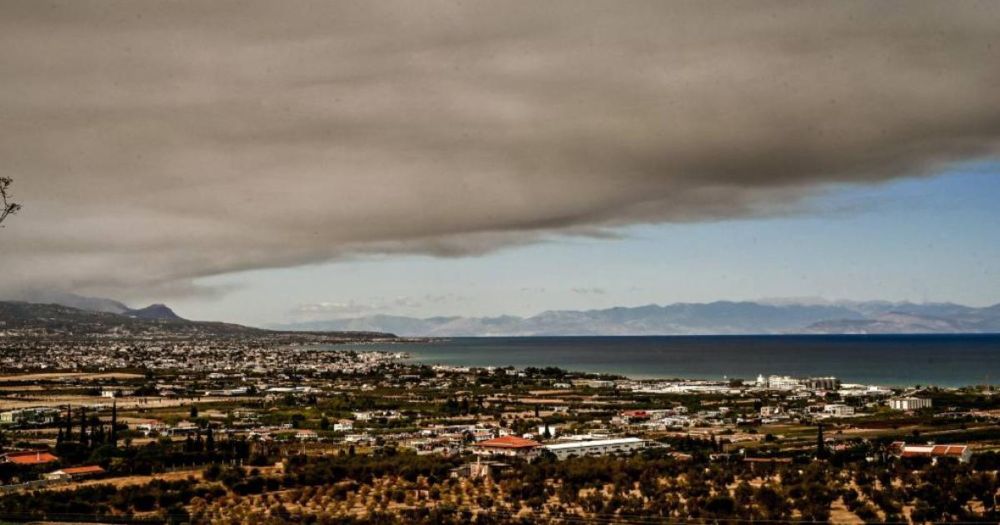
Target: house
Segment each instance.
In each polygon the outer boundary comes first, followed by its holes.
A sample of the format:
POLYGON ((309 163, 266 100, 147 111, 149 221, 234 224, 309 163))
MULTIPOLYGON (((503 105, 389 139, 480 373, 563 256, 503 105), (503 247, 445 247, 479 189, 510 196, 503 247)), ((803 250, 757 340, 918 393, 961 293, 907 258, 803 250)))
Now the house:
POLYGON ((296 431, 298 432, 295 435, 296 439, 300 441, 317 441, 319 437, 317 433, 314 430, 304 429, 296 431))
POLYGON ((843 404, 828 404, 823 407, 823 414, 833 417, 846 417, 855 415, 855 409, 851 406, 843 404))
POLYGON ((96 476, 106 473, 104 469, 96 465, 89 465, 87 466, 73 467, 57 470, 44 475, 43 478, 49 480, 59 480, 68 481, 96 476))
POLYGON ((779 414, 783 413, 783 408, 779 406, 762 406, 759 412, 761 417, 773 417, 779 414))
POLYGON ((488 461, 477 461, 464 464, 462 466, 451 469, 450 474, 452 478, 469 478, 476 479, 488 477, 494 472, 500 472, 510 470, 511 466, 502 462, 488 461))
POLYGON ((26 408, 0 412, 0 424, 11 425, 43 425, 53 423, 60 412, 60 409, 45 407, 39 407, 35 408, 26 408))
POLYGON ((135 424, 133 428, 137 431, 142 432, 147 437, 153 434, 158 434, 166 431, 168 427, 161 421, 154 419, 143 420, 135 424))
POLYGON ((514 436, 509 435, 493 439, 485 440, 474 444, 476 455, 500 455, 513 457, 532 458, 537 455, 538 450, 541 444, 535 441, 514 436))
POLYGON ((971 459, 972 453, 971 448, 967 445, 952 444, 950 445, 936 445, 932 444, 922 445, 909 445, 901 441, 891 443, 888 450, 894 456, 903 458, 926 457, 930 458, 935 462, 940 458, 952 458, 962 463, 966 463, 971 459))
POLYGON ((646 421, 650 419, 651 413, 644 410, 628 410, 621 413, 621 418, 627 423, 633 423, 641 421, 646 421))
POLYGON ((195 435, 199 430, 198 425, 193 422, 184 420, 179 422, 173 427, 167 429, 167 432, 171 435, 195 435))
POLYGON ((0 456, 2 462, 28 466, 44 464, 59 461, 58 457, 46 451, 37 450, 31 451, 9 452, 0 456))
POLYGON ((121 388, 106 388, 101 391, 101 396, 105 398, 111 398, 111 399, 129 396, 134 394, 134 390, 121 388))
POLYGON ((361 411, 353 412, 355 419, 360 422, 364 422, 382 420, 397 420, 403 418, 399 411, 395 410, 372 410, 370 411, 361 411))

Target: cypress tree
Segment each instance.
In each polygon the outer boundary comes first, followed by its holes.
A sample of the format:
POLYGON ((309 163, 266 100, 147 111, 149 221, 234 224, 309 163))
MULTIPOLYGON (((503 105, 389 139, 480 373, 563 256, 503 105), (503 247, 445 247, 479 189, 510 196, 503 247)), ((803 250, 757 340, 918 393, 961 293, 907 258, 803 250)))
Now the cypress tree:
POLYGON ((116 401, 113 401, 111 420, 111 426, 109 438, 109 444, 115 447, 117 446, 117 416, 116 401))
POLYGON ((817 440, 816 459, 823 459, 827 458, 828 454, 825 444, 824 436, 823 431, 823 426, 821 422, 818 426, 817 440))
POLYGON ((206 433, 205 444, 205 448, 206 452, 210 453, 214 453, 215 449, 215 445, 214 434, 211 426, 208 426, 206 433))
POLYGON ((88 445, 87 423, 86 414, 86 407, 81 406, 80 411, 80 435, 79 442, 85 449, 88 445))
POLYGON ((73 424, 72 419, 72 410, 71 405, 68 404, 67 406, 66 425, 64 439, 67 441, 72 441, 72 428, 73 424))

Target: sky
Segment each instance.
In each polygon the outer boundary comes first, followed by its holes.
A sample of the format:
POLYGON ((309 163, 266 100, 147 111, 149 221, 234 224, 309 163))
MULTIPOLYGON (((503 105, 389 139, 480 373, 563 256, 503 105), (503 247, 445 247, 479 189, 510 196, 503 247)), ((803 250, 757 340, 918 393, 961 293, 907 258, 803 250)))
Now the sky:
POLYGON ((1000 95, 1000 4, 993 2, 643 2, 615 3, 574 0, 544 2, 173 2, 0 0, 0 157, 22 210, 0 229, 0 297, 16 299, 51 290, 120 299, 132 305, 164 301, 186 317, 260 324, 387 313, 406 315, 528 315, 547 310, 722 300, 911 300, 987 305, 999 302, 1000 95))
POLYGON ((894 182, 879 186, 841 188, 812 202, 808 210, 793 216, 674 225, 637 226, 622 230, 620 239, 565 238, 476 257, 438 258, 425 256, 377 257, 284 269, 254 271, 211 278, 206 284, 234 289, 217 300, 175 301, 174 307, 193 317, 234 319, 262 325, 383 314, 424 317, 440 315, 533 315, 547 310, 599 308, 723 300, 756 300, 811 303, 841 300, 880 300, 922 302, 955 302, 979 307, 1000 303, 1000 206, 995 205, 1000 191, 1000 163, 960 167, 932 177, 894 182))

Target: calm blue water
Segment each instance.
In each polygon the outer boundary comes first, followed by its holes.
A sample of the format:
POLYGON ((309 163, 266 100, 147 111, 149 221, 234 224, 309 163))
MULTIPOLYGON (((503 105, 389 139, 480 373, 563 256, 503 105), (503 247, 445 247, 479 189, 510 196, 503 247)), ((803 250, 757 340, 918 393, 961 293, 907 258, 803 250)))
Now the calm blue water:
MULTIPOLYGON (((415 362, 464 366, 560 367, 569 370, 620 374, 634 378, 678 378, 720 379, 724 377, 751 379, 762 373, 801 376, 833 375, 847 382, 897 386, 915 384, 949 386, 1000 384, 1000 335, 822 335, 818 336, 706 336, 455 338, 430 343, 375 345, 377 349, 409 352, 415 362)), ((373 345, 357 346, 357 350, 371 350, 373 345)))

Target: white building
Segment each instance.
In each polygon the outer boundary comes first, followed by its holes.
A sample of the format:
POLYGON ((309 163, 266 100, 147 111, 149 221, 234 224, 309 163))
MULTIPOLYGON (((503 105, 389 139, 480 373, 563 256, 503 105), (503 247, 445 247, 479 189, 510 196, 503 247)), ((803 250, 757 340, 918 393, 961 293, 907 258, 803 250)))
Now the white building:
POLYGON ((782 407, 778 406, 762 406, 760 409, 760 415, 763 417, 772 417, 783 412, 782 407))
POLYGON ((146 420, 135 424, 134 423, 133 429, 142 433, 148 437, 152 434, 165 432, 168 428, 166 424, 158 420, 146 420))
POLYGON ((647 442, 639 438, 630 437, 612 439, 570 442, 545 445, 544 448, 555 455, 559 459, 565 459, 570 457, 597 456, 631 453, 646 447, 647 442))
POLYGON ((828 404, 823 407, 823 413, 833 417, 843 417, 855 415, 855 407, 843 404, 828 404))
POLYGON ((395 410, 374 410, 370 411, 363 411, 353 412, 355 419, 360 422, 374 421, 379 419, 394 420, 401 419, 401 415, 399 411, 395 410))
POLYGON ((134 394, 134 390, 122 388, 106 388, 101 391, 101 396, 105 398, 119 398, 129 396, 134 394))
POLYGON ((556 425, 548 424, 537 425, 538 431, 537 435, 540 437, 545 437, 546 431, 548 432, 548 438, 555 438, 558 434, 558 428, 556 425))
POLYGON ((890 399, 889 404, 891 409, 905 411, 911 411, 926 408, 930 408, 933 402, 929 399, 910 397, 890 399))
POLYGON ((763 375, 759 375, 756 381, 756 387, 771 390, 793 390, 801 388, 803 385, 801 380, 793 378, 789 376, 784 376, 772 375, 765 378, 763 375))
POLYGON ((800 380, 787 376, 777 376, 773 375, 768 377, 768 388, 772 390, 793 390, 801 387, 802 385, 800 380))
POLYGON ((60 413, 60 409, 45 407, 38 407, 34 408, 28 408, 16 409, 0 413, 0 424, 9 425, 34 425, 49 424, 53 422, 60 413))

